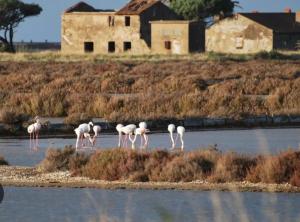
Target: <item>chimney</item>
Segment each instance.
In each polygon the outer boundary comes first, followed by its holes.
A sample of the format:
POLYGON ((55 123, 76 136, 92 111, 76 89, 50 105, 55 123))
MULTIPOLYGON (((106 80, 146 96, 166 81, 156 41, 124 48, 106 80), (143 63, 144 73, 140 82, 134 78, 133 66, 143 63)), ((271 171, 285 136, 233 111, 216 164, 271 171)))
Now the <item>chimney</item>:
POLYGON ((290 8, 285 8, 284 11, 286 13, 292 13, 292 9, 290 8))
POLYGON ((296 13, 296 22, 300 23, 300 11, 299 11, 297 12, 296 13))

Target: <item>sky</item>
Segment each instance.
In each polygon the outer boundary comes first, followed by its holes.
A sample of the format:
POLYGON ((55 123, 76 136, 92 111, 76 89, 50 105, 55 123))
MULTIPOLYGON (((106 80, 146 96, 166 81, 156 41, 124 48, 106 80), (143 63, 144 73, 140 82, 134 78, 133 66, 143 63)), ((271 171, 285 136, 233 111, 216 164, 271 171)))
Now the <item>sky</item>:
MULTIPOLYGON (((43 42, 47 40, 49 42, 60 42, 60 23, 61 15, 64 10, 80 1, 81 0, 23 0, 23 2, 30 3, 36 3, 40 5, 43 9, 42 13, 38 16, 27 18, 24 22, 20 24, 16 31, 15 36, 15 41, 28 41, 43 42)), ((253 11, 266 12, 282 12, 286 8, 290 8, 294 11, 300 11, 300 0, 239 0, 240 6, 243 8, 237 8, 236 11, 239 12, 249 12, 253 11)), ((95 8, 100 9, 118 9, 128 2, 128 0, 86 0, 85 2, 91 5, 95 8)))

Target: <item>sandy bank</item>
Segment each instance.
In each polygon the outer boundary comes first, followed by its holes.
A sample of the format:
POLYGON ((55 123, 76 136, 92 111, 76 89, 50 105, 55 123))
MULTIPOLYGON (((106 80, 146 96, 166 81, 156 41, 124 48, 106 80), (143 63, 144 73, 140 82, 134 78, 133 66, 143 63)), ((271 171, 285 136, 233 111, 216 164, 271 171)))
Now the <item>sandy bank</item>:
POLYGON ((116 189, 141 189, 164 190, 184 190, 207 191, 226 191, 249 192, 291 192, 300 193, 300 187, 295 187, 289 184, 271 184, 257 183, 257 184, 246 182, 220 183, 209 183, 205 181, 183 182, 178 183, 160 182, 140 182, 118 181, 111 182, 107 181, 92 180, 84 177, 72 177, 69 172, 41 173, 36 168, 9 166, 0 166, 0 184, 3 186, 26 187, 55 187, 78 188, 116 189))

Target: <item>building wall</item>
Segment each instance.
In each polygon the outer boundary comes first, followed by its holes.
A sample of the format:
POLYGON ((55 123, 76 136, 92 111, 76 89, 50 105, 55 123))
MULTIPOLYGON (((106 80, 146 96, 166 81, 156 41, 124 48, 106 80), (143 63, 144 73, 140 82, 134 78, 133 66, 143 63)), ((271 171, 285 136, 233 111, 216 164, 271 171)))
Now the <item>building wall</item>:
POLYGON ((205 41, 205 45, 206 51, 212 51, 222 53, 233 53, 237 54, 250 53, 256 53, 260 51, 271 51, 273 48, 273 31, 240 15, 235 16, 237 17, 227 18, 222 20, 209 27, 206 31, 205 41))
POLYGON ((172 23, 174 24, 166 23, 153 23, 151 24, 152 30, 151 37, 152 41, 151 45, 152 53, 157 54, 188 54, 189 52, 189 23, 172 23), (168 50, 165 46, 166 42, 171 42, 171 48, 169 49, 168 50), (180 50, 177 50, 179 46, 180 50))
POLYGON ((160 2, 160 3, 154 5, 143 12, 140 16, 141 23, 141 27, 140 31, 143 39, 146 41, 147 45, 151 48, 151 26, 150 21, 154 21, 163 20, 167 21, 168 20, 176 20, 180 18, 177 14, 164 4, 160 2))
POLYGON ((62 52, 67 53, 84 53, 84 42, 93 42, 94 46, 94 53, 104 54, 108 54, 108 42, 113 41, 115 42, 115 53, 124 53, 123 46, 124 42, 131 42, 131 50, 125 52, 131 54, 146 54, 150 52, 150 50, 145 41, 141 39, 140 28, 140 17, 136 15, 130 15, 130 26, 125 26, 125 16, 119 15, 114 15, 114 13, 85 12, 84 12, 76 12, 72 13, 66 13, 62 15, 61 45, 62 52), (109 16, 114 16, 114 26, 109 26, 109 16))
POLYGON ((300 33, 274 33, 274 49, 278 49, 293 50, 298 49, 300 42, 300 33))

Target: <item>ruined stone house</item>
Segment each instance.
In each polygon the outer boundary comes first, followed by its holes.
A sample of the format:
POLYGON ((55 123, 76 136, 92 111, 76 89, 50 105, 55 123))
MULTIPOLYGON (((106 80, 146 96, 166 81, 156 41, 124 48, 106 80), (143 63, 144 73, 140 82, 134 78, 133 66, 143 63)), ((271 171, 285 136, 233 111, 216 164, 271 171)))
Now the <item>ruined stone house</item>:
POLYGON ((163 3, 157 0, 132 0, 118 11, 110 10, 98 10, 83 2, 78 3, 65 11, 62 16, 61 41, 62 52, 69 53, 79 53, 92 52, 101 54, 112 53, 147 54, 151 52, 151 26, 150 21, 163 20, 169 20, 178 19, 178 15, 175 13, 163 3))
POLYGON ((300 42, 300 13, 292 13, 289 11, 284 13, 239 13, 218 21, 206 30, 205 38, 206 37, 205 47, 206 51, 212 51, 222 53, 234 53, 238 54, 247 53, 256 53, 260 51, 268 51, 282 49, 294 50, 300 42))
POLYGON ((151 38, 152 39, 151 50, 153 53, 166 54, 176 54, 178 55, 183 54, 187 54, 191 52, 195 52, 204 51, 205 33, 205 24, 202 22, 193 21, 175 20, 170 21, 154 21, 150 22, 152 27, 151 38))
POLYGON ((98 10, 83 2, 77 4, 66 10, 62 16, 62 31, 61 44, 62 52, 69 53, 96 53, 100 54, 113 53, 146 54, 152 53, 155 54, 187 54, 191 52, 204 50, 204 39, 205 29, 203 23, 197 22, 178 20, 180 17, 168 7, 159 0, 132 0, 118 11, 110 10, 98 10))

